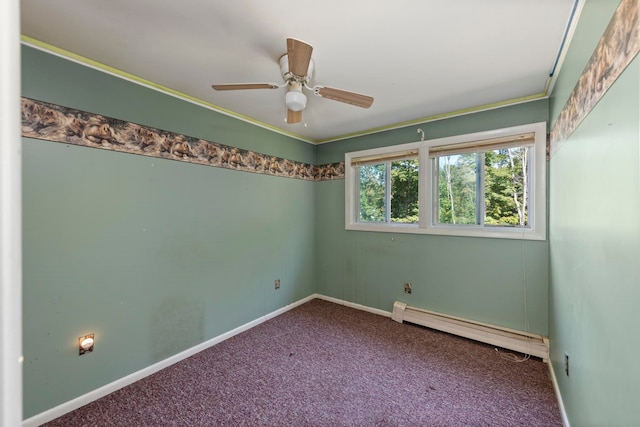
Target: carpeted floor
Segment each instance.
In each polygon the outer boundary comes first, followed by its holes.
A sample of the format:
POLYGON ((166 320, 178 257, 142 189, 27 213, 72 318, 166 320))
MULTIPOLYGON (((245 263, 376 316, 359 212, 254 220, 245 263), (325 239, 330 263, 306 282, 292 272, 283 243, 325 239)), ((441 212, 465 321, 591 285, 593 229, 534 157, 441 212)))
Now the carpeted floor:
POLYGON ((394 322, 390 319, 321 300, 314 300, 53 421, 48 426, 332 426, 562 426, 561 417, 546 364, 536 359, 515 363, 504 358, 493 347, 428 329, 394 322))

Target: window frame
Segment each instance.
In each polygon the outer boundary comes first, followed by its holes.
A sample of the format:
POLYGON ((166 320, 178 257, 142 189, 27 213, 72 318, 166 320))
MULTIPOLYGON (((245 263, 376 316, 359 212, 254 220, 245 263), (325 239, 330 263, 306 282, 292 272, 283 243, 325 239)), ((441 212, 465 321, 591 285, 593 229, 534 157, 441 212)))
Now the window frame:
MULTIPOLYGON (((404 155, 398 156, 393 156, 393 158, 382 159, 378 162, 363 162, 355 166, 380 165, 385 165, 385 215, 386 221, 361 221, 361 204, 354 205, 355 211, 355 222, 359 224, 391 226, 395 224, 405 227, 418 227, 418 222, 414 223, 392 222, 391 217, 392 205, 391 201, 393 196, 391 187, 392 183, 392 171, 393 163, 398 161, 410 159, 415 159, 419 161, 417 148, 416 152, 404 155)), ((360 201, 359 192, 361 185, 360 174, 354 174, 355 183, 354 181, 355 198, 360 201)), ((419 188, 418 190, 418 198, 419 196, 419 188)))
MULTIPOLYGON (((353 152, 345 153, 345 229, 349 230, 477 237, 535 240, 546 240, 546 121, 530 124, 453 136, 353 152), (430 157, 430 148, 460 144, 467 144, 472 142, 520 135, 534 132, 534 140, 530 157, 529 209, 528 213, 529 227, 510 227, 458 224, 434 224, 434 210, 437 205, 437 198, 434 194, 433 187, 434 163, 430 157), (419 174, 419 192, 418 197, 419 219, 418 224, 394 223, 388 217, 388 222, 364 223, 359 221, 359 178, 356 172, 358 166, 351 165, 355 159, 363 158, 388 157, 394 153, 418 150, 419 174)), ((390 192, 387 183, 386 194, 390 192)), ((390 198, 385 203, 390 204, 390 198)))

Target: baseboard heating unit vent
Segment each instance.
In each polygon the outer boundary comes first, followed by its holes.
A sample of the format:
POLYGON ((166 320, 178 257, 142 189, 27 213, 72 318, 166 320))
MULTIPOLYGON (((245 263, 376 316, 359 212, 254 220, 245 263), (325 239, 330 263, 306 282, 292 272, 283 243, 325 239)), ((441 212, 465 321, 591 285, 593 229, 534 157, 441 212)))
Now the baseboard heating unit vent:
POLYGON ((491 325, 408 306, 408 305, 397 300, 393 305, 392 319, 399 323, 406 322, 423 326, 460 336, 540 358, 546 362, 549 356, 548 347, 548 338, 539 335, 491 325))

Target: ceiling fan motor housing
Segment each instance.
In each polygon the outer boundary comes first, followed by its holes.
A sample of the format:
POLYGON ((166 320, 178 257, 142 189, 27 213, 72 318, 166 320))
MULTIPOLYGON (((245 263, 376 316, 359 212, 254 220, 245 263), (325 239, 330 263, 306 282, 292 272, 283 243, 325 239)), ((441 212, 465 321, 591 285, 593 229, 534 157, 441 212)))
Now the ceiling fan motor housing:
POLYGON ((285 81, 292 80, 296 80, 309 83, 314 71, 314 63, 313 59, 310 60, 307 73, 305 76, 297 76, 289 72, 288 54, 285 54, 280 57, 279 62, 281 73, 285 81))

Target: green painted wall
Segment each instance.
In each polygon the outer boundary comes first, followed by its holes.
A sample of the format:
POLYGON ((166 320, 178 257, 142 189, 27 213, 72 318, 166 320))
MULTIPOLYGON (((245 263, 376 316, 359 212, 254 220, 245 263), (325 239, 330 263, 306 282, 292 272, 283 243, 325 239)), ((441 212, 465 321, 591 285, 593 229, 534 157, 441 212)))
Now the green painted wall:
MULTIPOLYGON (((528 330, 547 334, 548 242, 344 231, 344 181, 310 182, 241 172, 35 140, 24 139, 24 319, 25 357, 24 390, 25 417, 31 416, 90 391, 315 292, 390 311, 397 298, 417 306, 513 328, 528 330), (76 338, 89 332, 96 332, 96 352, 84 357, 76 356, 76 338), (408 296, 401 291, 404 281, 413 282, 413 294, 408 296), (273 279, 282 278, 282 290, 273 291, 273 279)), ((30 48, 23 48, 23 96, 281 157, 318 164, 344 160, 344 152, 419 140, 416 128, 423 128, 428 139, 548 120, 549 100, 540 100, 314 147, 30 48)))
POLYGON ((344 153, 349 152, 419 141, 421 137, 416 131, 421 128, 425 133, 425 139, 434 139, 525 124, 548 121, 548 115, 549 103, 548 98, 506 107, 474 113, 431 122, 349 139, 323 144, 318 147, 317 158, 317 164, 325 164, 344 160, 344 153))
POLYGON ((579 77, 582 73, 586 65, 620 1, 621 0, 586 0, 579 17, 579 23, 574 32, 569 49, 563 61, 561 68, 558 73, 556 82, 551 96, 550 109, 550 125, 555 122, 571 93, 579 77))
POLYGON ((179 99, 112 76, 32 48, 23 46, 22 53, 22 96, 94 113, 117 119, 128 121, 240 148, 307 163, 314 163, 315 147, 311 144, 302 143, 298 140, 281 135, 179 99))
MULTIPOLYGON (((640 336, 636 331, 640 316, 637 306, 640 298, 640 156, 640 64, 637 57, 550 161, 551 190, 550 197, 550 319, 551 359, 571 426, 638 426, 638 402, 640 378, 636 357, 640 349, 640 336), (565 352, 570 356, 570 376, 566 376, 563 369, 565 352)), ((576 68, 567 67, 566 71, 573 79, 566 79, 556 90, 552 99, 552 111, 559 112, 613 13, 619 1, 597 2, 589 1, 585 6, 584 17, 569 50, 576 68)))
MULTIPOLYGON (((23 138, 23 253, 24 413, 25 419, 86 393, 314 293, 314 182, 256 174, 23 138), (92 331, 96 334, 95 352, 81 357, 77 355, 77 338, 92 331), (280 277, 282 288, 275 292, 273 282, 280 277)), ((22 50, 24 96, 295 160, 314 162, 315 147, 259 128, 27 47, 22 50)))
MULTIPOLYGON (((344 230, 344 180, 317 182, 316 199, 317 288, 319 293, 391 312, 394 300, 401 300, 411 305, 485 322, 522 330, 526 329, 524 297, 526 292, 529 331, 546 335, 548 315, 548 243, 544 241, 530 241, 349 231, 344 230), (403 283, 412 282, 413 292, 409 295, 403 293, 403 283)), ((319 146, 317 157, 320 163, 344 160, 344 152, 410 142, 420 140, 415 128, 422 127, 428 139, 543 121, 548 120, 548 99, 532 102, 352 139, 319 146)))

